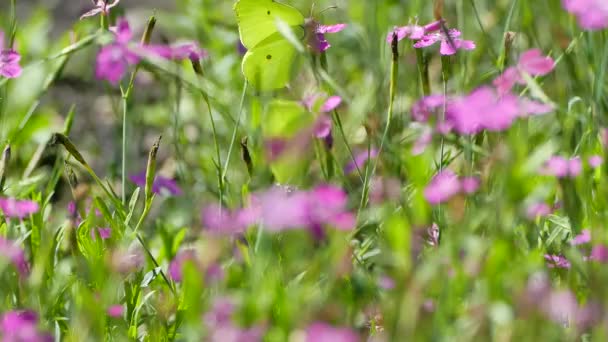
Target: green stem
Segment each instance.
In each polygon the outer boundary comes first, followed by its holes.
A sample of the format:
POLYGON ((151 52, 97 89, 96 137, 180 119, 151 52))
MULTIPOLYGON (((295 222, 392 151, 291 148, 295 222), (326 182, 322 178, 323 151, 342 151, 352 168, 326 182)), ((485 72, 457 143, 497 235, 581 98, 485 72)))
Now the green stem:
POLYGON ((221 181, 224 182, 229 165, 231 157, 232 150, 233 150, 241 120, 243 111, 245 97, 248 84, 246 80, 243 87, 239 108, 239 111, 231 139, 226 160, 221 174, 221 181))
POLYGON ((122 115, 122 161, 121 176, 122 174, 121 181, 121 198, 123 205, 126 204, 126 163, 127 139, 126 141, 127 110, 128 96, 123 96, 122 100, 123 100, 122 104, 123 108, 122 115))
POLYGON ((393 108, 396 91, 396 82, 398 74, 398 47, 397 34, 393 32, 392 49, 392 56, 390 80, 389 91, 389 102, 385 127, 378 152, 371 170, 371 174, 366 174, 365 183, 363 188, 362 199, 360 210, 367 204, 369 189, 369 181, 375 173, 385 143, 388 137, 388 135, 393 116, 393 108))
POLYGON ((353 152, 350 146, 346 137, 342 122, 341 121, 340 117, 338 114, 337 110, 334 110, 333 115, 334 122, 338 128, 343 141, 355 166, 359 176, 361 182, 365 182, 361 171, 358 164, 357 163, 353 152))

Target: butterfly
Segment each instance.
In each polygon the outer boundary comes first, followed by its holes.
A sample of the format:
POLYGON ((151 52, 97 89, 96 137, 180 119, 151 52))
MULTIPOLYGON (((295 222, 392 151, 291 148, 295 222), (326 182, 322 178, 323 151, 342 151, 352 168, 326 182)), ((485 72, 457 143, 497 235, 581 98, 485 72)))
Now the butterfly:
POLYGON ((298 10, 290 6, 270 0, 238 0, 234 7, 238 23, 241 42, 248 50, 242 61, 242 72, 249 83, 258 90, 265 91, 281 88, 287 84, 291 75, 291 69, 297 56, 297 50, 293 43, 289 41, 277 27, 281 22, 289 26, 294 34, 303 38, 305 34, 305 18, 298 10))

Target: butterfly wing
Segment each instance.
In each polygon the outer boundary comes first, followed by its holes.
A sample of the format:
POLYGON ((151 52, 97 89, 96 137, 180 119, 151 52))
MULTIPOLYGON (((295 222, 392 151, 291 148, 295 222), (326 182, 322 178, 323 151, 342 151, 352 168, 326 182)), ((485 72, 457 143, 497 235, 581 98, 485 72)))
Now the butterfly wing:
POLYGON ((276 32, 247 52, 242 63, 242 71, 249 84, 260 91, 268 91, 284 87, 290 80, 295 60, 297 56, 297 51, 293 45, 278 32, 276 32))
POLYGON ((276 2, 272 0, 239 0, 234 7, 237 18, 241 42, 247 49, 251 49, 270 36, 278 31, 276 27, 276 20, 279 19, 291 26, 304 26, 304 17, 298 10, 290 6, 276 2))

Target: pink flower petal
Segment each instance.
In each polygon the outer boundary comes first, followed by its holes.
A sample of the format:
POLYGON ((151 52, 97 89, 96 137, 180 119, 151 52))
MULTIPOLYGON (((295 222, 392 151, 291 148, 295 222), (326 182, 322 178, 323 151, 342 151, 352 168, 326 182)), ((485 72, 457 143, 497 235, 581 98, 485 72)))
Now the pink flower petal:
POLYGON ((597 155, 594 155, 590 157, 589 156, 588 163, 591 168, 596 168, 600 167, 603 163, 603 159, 601 156, 597 155))
POLYGON ((554 61, 549 57, 543 56, 540 49, 532 49, 523 53, 520 57, 518 64, 520 68, 531 75, 536 76, 542 76, 547 74, 554 69, 554 61))
POLYGON ((579 245, 591 242, 591 234, 589 229, 583 229, 580 234, 574 237, 570 242, 571 245, 579 245))
POLYGON ((445 202, 458 193, 461 189, 461 185, 456 174, 449 170, 443 170, 435 175, 424 190, 424 197, 429 203, 434 205, 445 202))
POLYGON ((347 25, 342 23, 343 24, 325 25, 318 25, 317 29, 317 33, 324 33, 322 34, 329 33, 337 33, 345 29, 347 25))
POLYGON ((325 102, 322 106, 320 110, 321 112, 326 113, 332 111, 339 106, 342 102, 342 98, 339 96, 330 96, 325 102))
POLYGON ((467 194, 471 194, 477 191, 480 185, 480 180, 476 177, 466 177, 461 180, 461 183, 462 191, 467 194))

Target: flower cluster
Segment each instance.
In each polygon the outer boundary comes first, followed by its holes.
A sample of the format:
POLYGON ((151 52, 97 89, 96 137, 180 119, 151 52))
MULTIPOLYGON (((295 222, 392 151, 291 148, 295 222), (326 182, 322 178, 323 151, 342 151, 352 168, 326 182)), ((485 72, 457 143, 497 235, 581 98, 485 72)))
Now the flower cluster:
POLYGON ((35 213, 39 211, 39 206, 37 202, 29 200, 19 200, 12 198, 0 198, 0 212, 6 216, 6 217, 22 219, 30 215, 35 213))
POLYGON ((517 118, 548 113, 553 110, 553 105, 541 103, 530 99, 513 94, 511 90, 515 83, 522 82, 522 73, 538 76, 544 75, 553 69, 554 63, 550 58, 541 56, 539 51, 534 49, 528 51, 522 55, 517 67, 509 68, 493 82, 495 87, 487 86, 481 86, 465 96, 448 97, 441 95, 430 95, 421 99, 412 106, 412 117, 415 121, 427 122, 436 111, 445 109, 445 116, 437 119, 436 130, 442 134, 453 131, 463 135, 473 135, 485 130, 490 131, 503 131, 509 128, 517 118))
POLYGON ((244 232, 250 225, 259 224, 269 231, 275 232, 295 229, 306 228, 317 238, 322 238, 324 234, 323 226, 329 226, 341 230, 352 230, 355 225, 355 216, 346 210, 347 195, 340 189, 332 185, 321 185, 309 191, 295 190, 286 189, 278 186, 252 196, 250 206, 232 212, 217 206, 209 206, 203 210, 202 220, 204 225, 211 233, 220 234, 238 234, 244 232))
POLYGON ((474 42, 470 40, 464 40, 460 38, 461 34, 459 30, 453 28, 448 30, 443 29, 444 22, 439 20, 423 26, 419 26, 415 24, 400 27, 396 27, 387 35, 387 43, 391 43, 394 35, 396 35, 398 42, 405 38, 416 41, 413 46, 416 48, 423 48, 428 47, 440 42, 440 54, 445 55, 453 55, 459 50, 473 50, 476 46, 474 42))
POLYGON ((193 61, 198 61, 207 56, 207 52, 203 50, 194 43, 186 43, 172 46, 160 45, 144 45, 140 43, 132 44, 131 41, 133 34, 128 22, 123 18, 118 18, 116 27, 110 28, 114 35, 114 41, 101 49, 97 56, 96 67, 96 77, 101 80, 106 80, 115 86, 123 78, 127 71, 129 66, 138 64, 142 57, 154 57, 175 60, 189 59, 193 61))
POLYGON ((462 192, 466 194, 471 194, 477 191, 479 187, 479 180, 474 177, 469 177, 459 178, 455 173, 448 169, 445 169, 435 175, 424 190, 424 198, 431 204, 439 204, 447 201, 455 195, 462 192))

